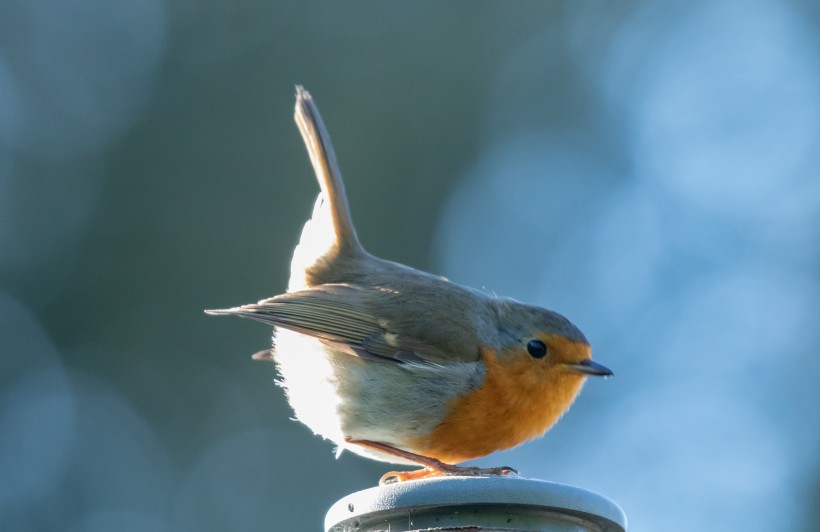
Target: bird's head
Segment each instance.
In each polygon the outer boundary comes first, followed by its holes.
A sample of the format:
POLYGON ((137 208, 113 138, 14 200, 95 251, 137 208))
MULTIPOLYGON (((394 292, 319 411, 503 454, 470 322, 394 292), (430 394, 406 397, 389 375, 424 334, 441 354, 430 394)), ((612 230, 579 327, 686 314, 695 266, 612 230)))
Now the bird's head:
POLYGON ((496 313, 498 321, 498 340, 504 358, 522 368, 527 368, 536 375, 542 375, 548 372, 554 376, 573 376, 577 377, 596 376, 608 377, 613 375, 612 371, 591 359, 591 348, 589 342, 580 330, 564 316, 552 311, 510 300, 498 300, 496 304, 496 313))

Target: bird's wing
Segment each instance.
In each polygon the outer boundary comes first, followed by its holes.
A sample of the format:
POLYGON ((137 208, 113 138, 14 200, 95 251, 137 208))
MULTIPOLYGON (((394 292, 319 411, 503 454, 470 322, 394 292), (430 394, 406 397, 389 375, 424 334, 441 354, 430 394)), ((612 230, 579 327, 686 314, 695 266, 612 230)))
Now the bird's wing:
MULTIPOLYGON (((402 330, 403 324, 384 315, 377 315, 373 309, 382 307, 387 299, 396 296, 377 287, 366 287, 344 284, 324 284, 304 290, 285 294, 261 301, 257 303, 220 311, 209 311, 213 313, 238 315, 315 337, 333 347, 368 359, 401 363, 443 364, 475 360, 472 350, 462 353, 442 349, 434 338, 425 338, 424 330, 413 327, 413 331, 402 330)), ((392 305, 401 304, 393 300, 392 305)))

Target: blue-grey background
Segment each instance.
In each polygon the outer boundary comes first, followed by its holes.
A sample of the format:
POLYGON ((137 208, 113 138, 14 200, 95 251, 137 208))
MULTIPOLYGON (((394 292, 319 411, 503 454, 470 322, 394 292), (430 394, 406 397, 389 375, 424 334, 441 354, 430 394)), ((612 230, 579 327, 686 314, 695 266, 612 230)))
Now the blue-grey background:
POLYGON ((347 455, 334 459, 332 446, 293 421, 271 367, 248 358, 269 343, 269 330, 256 323, 204 316, 202 309, 252 302, 285 290, 290 255, 318 190, 292 116, 294 84, 303 83, 317 99, 334 140, 362 241, 376 254, 566 313, 589 335, 597 359, 615 370, 615 379, 590 381, 569 414, 544 439, 478 461, 481 465, 514 465, 530 476, 583 486, 618 500, 630 518, 631 530, 817 530, 820 526, 820 312, 820 5, 780 0, 673 2, 270 2, 262 0, 0 0, 0 521, 4 530, 131 531, 307 530, 320 528, 325 509, 346 493, 371 486, 389 466, 347 455))

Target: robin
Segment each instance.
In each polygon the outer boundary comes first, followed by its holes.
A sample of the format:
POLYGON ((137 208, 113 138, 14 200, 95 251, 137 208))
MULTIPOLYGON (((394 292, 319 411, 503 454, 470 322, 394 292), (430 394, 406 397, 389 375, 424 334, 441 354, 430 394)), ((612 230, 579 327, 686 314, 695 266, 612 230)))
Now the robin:
POLYGON ((455 284, 441 277, 373 256, 362 248, 353 225, 342 179, 329 136, 311 95, 301 87, 296 88, 295 117, 321 188, 310 220, 306 223, 292 259, 288 292, 253 304, 206 313, 250 318, 274 326, 274 348, 254 355, 256 359, 274 359, 281 377, 281 384, 298 419, 317 434, 354 453, 386 462, 423 465, 421 470, 387 473, 381 482, 391 482, 442 475, 515 474, 511 467, 478 468, 462 467, 454 464, 515 446, 544 434, 572 404, 587 376, 611 376, 611 370, 591 360, 591 347, 582 332, 565 317, 555 312, 455 284))

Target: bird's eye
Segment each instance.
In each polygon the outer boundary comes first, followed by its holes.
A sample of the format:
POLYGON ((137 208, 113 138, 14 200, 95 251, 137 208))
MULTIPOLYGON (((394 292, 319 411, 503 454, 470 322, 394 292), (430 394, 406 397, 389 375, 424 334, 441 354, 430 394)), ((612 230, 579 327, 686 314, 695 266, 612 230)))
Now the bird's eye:
POLYGON ((533 358, 540 359, 547 355, 547 347, 545 343, 539 340, 531 340, 527 345, 527 351, 533 358))

